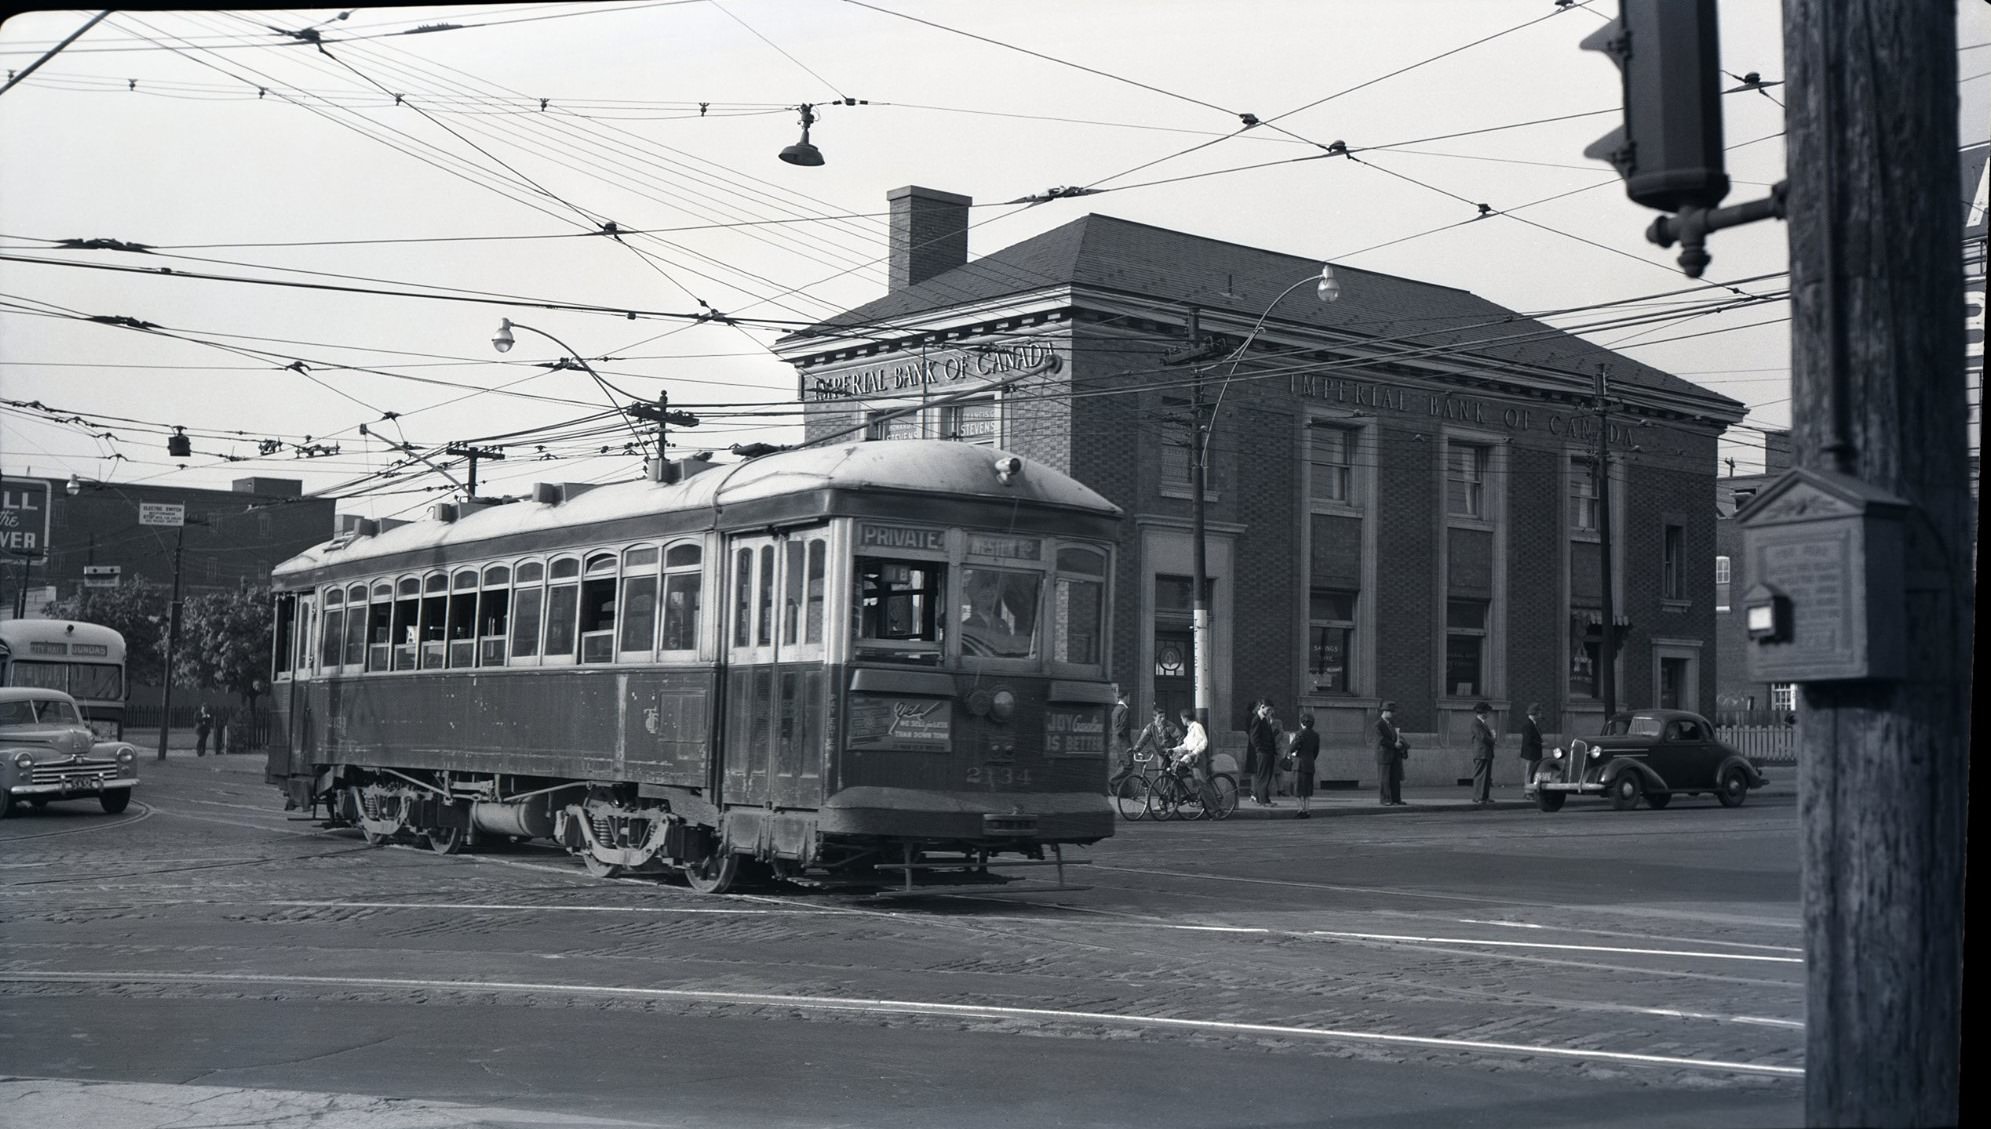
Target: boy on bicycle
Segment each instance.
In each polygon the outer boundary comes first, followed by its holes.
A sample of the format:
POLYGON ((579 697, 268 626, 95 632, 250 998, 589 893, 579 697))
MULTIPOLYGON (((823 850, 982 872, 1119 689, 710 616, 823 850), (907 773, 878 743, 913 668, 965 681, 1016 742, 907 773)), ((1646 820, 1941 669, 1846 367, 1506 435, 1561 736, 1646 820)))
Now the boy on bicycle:
POLYGON ((1169 750, 1174 756, 1173 767, 1177 770, 1188 769, 1198 782, 1208 779, 1208 767, 1207 763, 1209 743, 1206 731, 1201 723, 1197 721, 1193 710, 1184 707, 1180 712, 1183 729, 1183 741, 1169 750))

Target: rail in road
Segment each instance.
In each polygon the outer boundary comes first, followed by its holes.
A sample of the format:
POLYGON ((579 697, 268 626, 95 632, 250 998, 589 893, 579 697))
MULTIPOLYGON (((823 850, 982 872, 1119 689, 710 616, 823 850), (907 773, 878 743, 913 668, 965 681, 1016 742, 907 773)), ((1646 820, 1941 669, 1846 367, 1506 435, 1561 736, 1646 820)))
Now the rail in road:
POLYGON ((258 782, 170 765, 122 817, 47 814, 0 824, 0 999, 285 1001, 465 1008, 569 1008, 935 1032, 1033 1033, 1138 1055, 1186 1045, 1222 1053, 1221 1064, 1297 1054, 1465 1079, 1529 1079, 1542 1089, 1687 1090, 1700 1095, 1699 1124, 1720 1123, 1723 1111, 1800 1107, 1803 971, 1796 914, 1794 809, 1770 796, 1745 808, 1580 815, 1501 811, 1420 818, 1158 825, 1128 830, 1092 850, 1087 890, 1001 900, 944 893, 891 902, 778 887, 711 899, 655 880, 593 880, 563 854, 533 849, 444 857, 414 848, 379 848, 287 818, 258 782))

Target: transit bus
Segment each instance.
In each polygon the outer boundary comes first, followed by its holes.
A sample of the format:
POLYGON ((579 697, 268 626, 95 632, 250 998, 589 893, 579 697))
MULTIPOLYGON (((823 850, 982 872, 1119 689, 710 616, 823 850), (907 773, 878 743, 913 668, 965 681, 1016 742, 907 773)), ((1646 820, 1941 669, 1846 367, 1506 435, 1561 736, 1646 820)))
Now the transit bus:
POLYGON ((69 694, 76 702, 93 733, 101 740, 122 740, 127 697, 125 640, 120 632, 106 626, 61 619, 11 619, 0 622, 0 685, 52 689, 69 694))
POLYGON ((794 450, 730 464, 667 463, 677 480, 538 487, 530 500, 435 506, 429 519, 385 530, 368 522, 275 568, 277 638, 269 778, 299 808, 379 842, 404 838, 450 854, 487 837, 553 839, 597 874, 676 872, 701 892, 728 889, 744 861, 763 873, 863 881, 966 880, 1006 864, 1063 865, 1062 847, 1111 836, 1115 817, 1105 793, 1112 591, 1119 508, 1075 480, 1009 453, 955 442, 900 440, 794 450))

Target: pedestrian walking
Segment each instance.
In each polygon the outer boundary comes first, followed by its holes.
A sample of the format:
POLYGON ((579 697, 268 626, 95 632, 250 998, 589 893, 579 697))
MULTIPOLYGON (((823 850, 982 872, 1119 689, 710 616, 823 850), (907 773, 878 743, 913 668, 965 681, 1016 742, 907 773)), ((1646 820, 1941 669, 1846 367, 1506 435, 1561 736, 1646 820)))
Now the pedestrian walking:
POLYGON ((1117 759, 1124 764, 1131 760, 1131 719, 1126 692, 1115 685, 1115 702, 1111 712, 1110 730, 1117 759))
POLYGON ((1294 738, 1291 751, 1295 769, 1295 793, 1299 807, 1296 818, 1303 819, 1310 818, 1310 801, 1315 789, 1316 763, 1319 750, 1319 738, 1314 728, 1315 718, 1311 712, 1303 712, 1299 719, 1300 728, 1294 738))
POLYGON ((1471 738, 1473 757, 1473 803, 1483 806, 1492 804, 1491 791, 1492 766, 1495 754, 1495 735, 1490 723, 1491 705, 1483 700, 1475 703, 1473 728, 1471 738))
POLYGON ((1281 730, 1274 716, 1270 698, 1261 698, 1255 704, 1247 732, 1253 799, 1259 806, 1278 806, 1272 797, 1279 768, 1279 741, 1281 730))
POLYGON ((1406 806, 1401 797, 1403 762, 1410 748, 1393 721, 1394 702, 1384 701, 1376 726, 1377 741, 1375 749, 1375 759, 1378 767, 1380 801, 1383 806, 1406 806))
POLYGON ((1543 755, 1543 741, 1539 725, 1540 703, 1529 703, 1522 727, 1520 755, 1524 762, 1524 795, 1533 793, 1536 774, 1543 755))
POLYGON ((213 727, 213 718, 207 706, 203 704, 198 709, 195 720, 196 744, 196 750, 197 756, 205 756, 210 733, 213 727))

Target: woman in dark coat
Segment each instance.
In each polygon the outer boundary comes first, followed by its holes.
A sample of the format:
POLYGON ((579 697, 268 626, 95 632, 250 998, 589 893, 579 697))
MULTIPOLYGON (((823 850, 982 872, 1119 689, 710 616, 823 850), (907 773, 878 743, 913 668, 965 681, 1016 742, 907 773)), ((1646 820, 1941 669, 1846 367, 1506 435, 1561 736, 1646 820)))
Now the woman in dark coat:
POLYGON ((1299 806, 1296 818, 1309 818, 1310 799, 1315 790, 1316 762, 1319 750, 1319 738, 1314 728, 1315 718, 1309 711, 1300 715, 1300 729, 1294 738, 1291 753, 1294 759, 1295 773, 1294 787, 1299 806))

